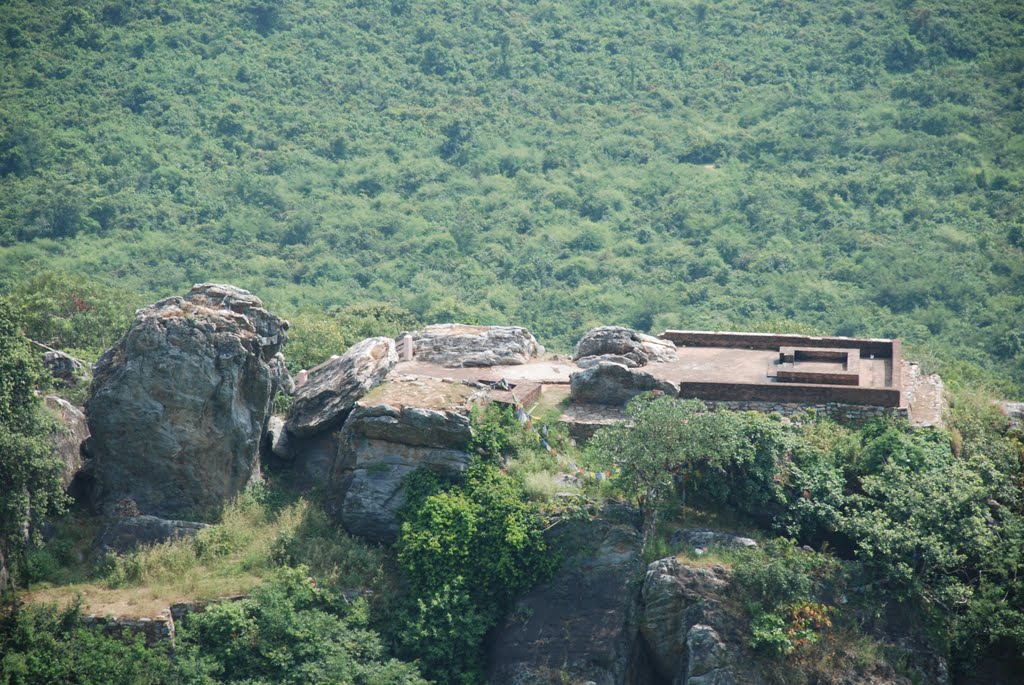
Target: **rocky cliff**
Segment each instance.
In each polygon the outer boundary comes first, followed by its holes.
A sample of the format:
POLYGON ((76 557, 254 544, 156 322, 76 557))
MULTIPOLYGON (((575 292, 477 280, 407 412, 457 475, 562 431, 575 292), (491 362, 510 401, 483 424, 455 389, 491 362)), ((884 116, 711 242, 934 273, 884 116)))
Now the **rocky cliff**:
POLYGON ((611 506, 598 520, 568 522, 553 529, 550 539, 551 548, 568 554, 553 578, 530 592, 518 601, 506 620, 493 631, 488 658, 488 682, 503 685, 536 685, 559 682, 611 685, 651 682, 651 674, 640 654, 637 628, 639 600, 635 582, 641 571, 639 522, 634 512, 622 506, 611 506))
POLYGON ((381 386, 356 403, 341 433, 341 443, 328 480, 328 505, 336 519, 350 532, 376 542, 392 542, 397 536, 399 525, 397 514, 404 502, 404 483, 408 474, 420 467, 427 467, 446 475, 454 475, 465 469, 471 456, 466 452, 471 436, 468 413, 478 389, 463 382, 441 379, 400 376, 381 386))

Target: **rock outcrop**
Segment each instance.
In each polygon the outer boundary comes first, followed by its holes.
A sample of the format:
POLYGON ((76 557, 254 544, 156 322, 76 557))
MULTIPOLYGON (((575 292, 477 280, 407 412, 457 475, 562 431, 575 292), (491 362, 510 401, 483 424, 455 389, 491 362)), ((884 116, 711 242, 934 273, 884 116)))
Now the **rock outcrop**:
POLYGON ((543 353, 544 349, 526 328, 511 326, 475 326, 460 324, 436 324, 412 333, 415 359, 448 367, 480 367, 524 364, 532 358, 543 353))
POLYGON ((419 378, 395 378, 360 400, 350 414, 341 433, 341 443, 328 480, 328 506, 335 518, 351 533, 375 542, 392 543, 399 533, 398 511, 405 502, 404 487, 406 476, 422 465, 446 475, 454 475, 464 470, 471 456, 466 452, 471 436, 468 412, 476 390, 462 382, 419 378))
POLYGON ((139 515, 119 519, 107 526, 96 539, 95 545, 101 552, 112 551, 118 553, 129 552, 141 546, 147 546, 162 543, 170 540, 194 537, 200 531, 210 526, 208 524, 189 521, 171 520, 145 515, 139 515))
POLYGON ((79 360, 61 351, 49 350, 43 356, 43 364, 48 369, 58 385, 62 385, 66 387, 75 387, 87 374, 84 364, 79 360))
POLYGON ((751 538, 705 529, 676 530, 669 541, 670 547, 677 550, 687 546, 695 548, 706 548, 710 546, 730 548, 753 548, 758 546, 757 542, 751 538))
POLYGON ((1021 431, 1024 427, 1024 403, 1018 402, 1002 402, 999 406, 1002 413, 1006 416, 1009 421, 1009 430, 1021 431))
POLYGON ((169 298, 138 311, 127 333, 97 361, 86 411, 91 436, 86 449, 93 461, 97 503, 105 509, 120 498, 132 498, 143 513, 167 517, 214 510, 239 493, 259 471, 258 443, 270 412, 274 392, 289 383, 280 352, 287 339, 287 323, 265 310, 257 296, 232 286, 206 284, 194 286, 186 296, 169 298))
POLYGON ((577 344, 573 358, 581 368, 588 368, 595 365, 599 361, 611 361, 632 368, 652 363, 674 361, 676 357, 676 348, 674 343, 627 328, 616 326, 602 326, 589 330, 577 344))
MULTIPOLYGON (((740 640, 737 644, 742 644, 740 619, 729 610, 727 589, 731 579, 729 571, 723 566, 698 567, 682 564, 673 556, 650 563, 641 588, 642 611, 640 621, 640 631, 657 672, 665 682, 687 683, 689 677, 702 668, 691 668, 691 628, 702 626, 713 631, 717 640, 721 642, 719 633, 723 632, 740 640)), ((726 668, 719 658, 716 662, 715 670, 726 668)), ((703 634, 698 641, 702 646, 707 636, 703 634)))
POLYGON ((554 528, 551 547, 569 551, 569 555, 551 580, 537 587, 518 601, 506 621, 494 630, 489 654, 487 682, 499 685, 537 685, 555 682, 591 682, 597 685, 614 685, 630 682, 652 682, 647 675, 630 671, 642 665, 639 658, 636 625, 637 596, 632 586, 640 567, 641 540, 633 518, 626 512, 605 512, 602 519, 590 522, 570 522, 554 528))
POLYGON ((709 626, 700 624, 690 627, 687 636, 687 667, 685 685, 733 685, 736 681, 732 673, 728 648, 715 629, 709 626))
POLYGON ((52 440, 56 454, 60 457, 63 464, 62 478, 65 489, 70 486, 75 476, 82 467, 84 463, 81 452, 82 443, 88 439, 89 433, 85 415, 81 410, 62 398, 56 396, 48 395, 44 400, 47 408, 59 422, 58 430, 52 435, 52 440))
POLYGON ((609 362, 600 362, 595 366, 572 374, 570 378, 570 398, 572 402, 621 406, 637 395, 649 391, 660 391, 675 398, 679 393, 679 386, 669 381, 661 380, 650 374, 642 371, 632 370, 620 364, 609 362))
POLYGON ((344 355, 321 364, 310 371, 306 382, 297 389, 286 422, 287 432, 299 437, 308 437, 332 428, 340 427, 357 401, 382 381, 398 361, 394 341, 383 336, 364 340, 351 347, 344 355))

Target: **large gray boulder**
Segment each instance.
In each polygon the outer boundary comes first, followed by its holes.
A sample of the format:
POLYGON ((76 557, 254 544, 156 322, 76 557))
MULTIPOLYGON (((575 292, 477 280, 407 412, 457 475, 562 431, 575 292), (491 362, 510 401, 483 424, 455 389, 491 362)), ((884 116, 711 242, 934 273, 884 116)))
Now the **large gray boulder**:
POLYGON ((82 467, 84 462, 81 452, 81 445, 90 437, 85 415, 81 410, 62 398, 48 394, 44 399, 45 406, 58 421, 58 428, 51 437, 55 453, 60 457, 63 464, 62 478, 65 489, 69 487, 75 476, 82 467))
POLYGON ((647 673, 636 671, 643 668, 636 631, 637 597, 634 581, 642 566, 640 553, 642 544, 634 517, 613 515, 607 510, 602 518, 594 521, 573 521, 556 526, 549 541, 551 547, 565 551, 565 559, 551 580, 539 585, 518 601, 504 622, 493 630, 489 648, 487 682, 497 685, 538 685, 556 682, 591 683, 598 685, 616 685, 628 682, 653 682, 647 673))
POLYGON ((572 402, 621 406, 637 395, 650 391, 659 391, 673 397, 679 395, 679 386, 669 381, 659 379, 649 373, 630 369, 623 365, 611 362, 601 362, 595 366, 572 374, 570 378, 570 398, 572 402))
POLYGON ((97 361, 86 410, 91 437, 86 447, 93 460, 97 503, 105 509, 124 497, 135 501, 142 513, 166 517, 215 512, 259 474, 258 444, 269 415, 274 392, 289 381, 279 353, 287 338, 287 323, 265 310, 257 296, 232 286, 204 284, 194 286, 186 296, 168 298, 138 311, 128 332, 97 361))
POLYGON ((375 542, 392 543, 399 532, 398 511, 405 502, 405 481, 410 473, 424 466, 446 476, 453 476, 464 471, 471 457, 466 451, 472 435, 468 415, 475 390, 464 383, 439 379, 417 379, 396 378, 383 385, 355 405, 340 435, 341 443, 328 480, 328 510, 349 532, 375 542))
POLYGON ((353 346, 341 356, 324 363, 310 371, 307 381, 296 390, 286 423, 287 432, 299 437, 308 437, 341 425, 357 401, 382 381, 398 361, 394 340, 383 337, 365 339, 353 346))
POLYGON ((729 649, 715 629, 710 626, 698 624, 691 627, 688 632, 686 641, 687 651, 687 667, 685 685, 734 685, 736 680, 732 672, 729 657, 729 649))
POLYGON ((148 515, 141 515, 118 519, 106 527, 96 539, 95 546, 102 552, 126 553, 143 546, 150 546, 168 541, 195 537, 202 529, 209 528, 208 524, 190 521, 170 520, 148 515))
POLYGON ((622 357, 629 361, 626 366, 642 366, 654 362, 667 362, 676 360, 676 348, 674 343, 627 328, 618 326, 602 326, 589 330, 578 343, 574 352, 573 358, 583 369, 595 364, 593 358, 602 358, 608 361, 619 361, 613 357, 622 357))
POLYGON ((707 529, 687 529, 685 530, 676 530, 669 542, 671 549, 681 549, 685 547, 704 548, 712 546, 726 548, 758 548, 758 543, 750 538, 707 529))
POLYGON ((448 367, 482 367, 523 364, 545 351, 526 328, 509 326, 475 326, 460 324, 436 324, 412 333, 415 359, 448 367))
POLYGON ((55 350, 49 350, 43 354, 43 364, 48 369, 55 380, 56 384, 60 386, 71 387, 78 385, 79 381, 87 377, 85 366, 81 361, 61 351, 55 350))
POLYGON ((339 497, 339 503, 329 509, 342 524, 346 531, 374 543, 391 544, 396 540, 400 531, 399 512, 406 502, 405 481, 415 468, 398 464, 379 464, 369 468, 357 468, 337 478, 332 478, 330 486, 339 497))
POLYGON ((688 642, 691 627, 698 625, 708 625, 735 633, 742 628, 740 619, 728 611, 728 588, 731 578, 730 572, 723 566, 691 566, 681 563, 673 556, 650 563, 641 588, 641 603, 640 632, 646 644, 648 653, 657 672, 666 682, 685 683, 689 673, 688 642))

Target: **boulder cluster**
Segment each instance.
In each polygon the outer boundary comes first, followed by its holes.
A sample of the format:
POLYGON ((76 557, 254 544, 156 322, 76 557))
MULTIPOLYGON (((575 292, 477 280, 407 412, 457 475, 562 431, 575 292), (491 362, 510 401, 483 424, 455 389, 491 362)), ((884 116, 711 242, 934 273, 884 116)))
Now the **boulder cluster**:
MULTIPOLYGON (((402 350, 416 350, 413 366, 401 367, 395 340, 379 337, 366 339, 291 379, 282 352, 288 340, 288 322, 268 311, 257 296, 231 285, 199 284, 183 296, 167 298, 137 311, 128 331, 96 363, 84 414, 56 396, 47 401, 69 429, 54 440, 66 463, 65 481, 74 494, 114 521, 100 537, 101 547, 122 551, 138 544, 195 533, 222 508, 267 468, 281 470, 299 487, 326 487, 328 510, 347 531, 375 542, 391 543, 399 532, 397 512, 405 502, 405 478, 420 466, 450 477, 464 470, 470 461, 470 409, 491 396, 469 373, 453 379, 436 372, 529 364, 545 352, 527 328, 508 326, 433 325, 399 336, 402 350), (280 392, 292 396, 286 416, 273 416, 274 397, 280 392), (417 375, 424 364, 435 371, 417 375)), ((678 391, 640 368, 674 360, 673 344, 626 328, 607 326, 591 330, 577 345, 571 387, 573 402, 619 406, 644 390, 678 391)), ((84 375, 81 365, 66 355, 48 353, 47 361, 56 377, 72 379, 84 375)))

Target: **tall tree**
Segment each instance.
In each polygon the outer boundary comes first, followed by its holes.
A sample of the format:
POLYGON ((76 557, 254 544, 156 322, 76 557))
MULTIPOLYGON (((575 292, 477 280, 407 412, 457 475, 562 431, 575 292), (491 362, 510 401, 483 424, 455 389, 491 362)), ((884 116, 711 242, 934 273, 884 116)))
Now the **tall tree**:
MULTIPOLYGON (((66 499, 61 478, 62 465, 49 440, 53 425, 36 393, 36 388, 45 387, 48 379, 38 355, 22 332, 11 308, 0 301, 0 493, 0 552, 4 559, 15 561, 22 556, 29 531, 45 515, 61 511, 65 505, 66 499)), ((0 577, 0 589, 5 589, 6 578, 0 577)))

